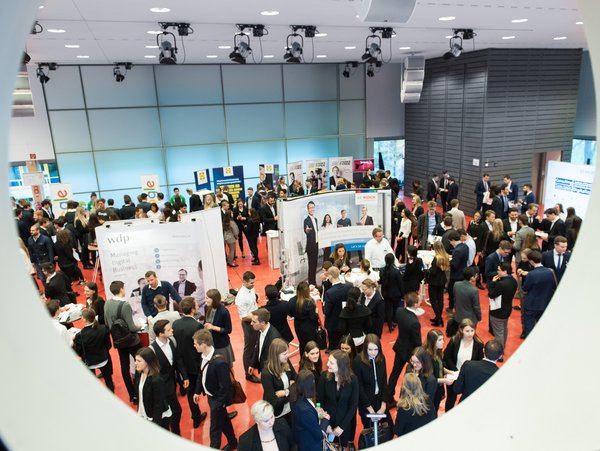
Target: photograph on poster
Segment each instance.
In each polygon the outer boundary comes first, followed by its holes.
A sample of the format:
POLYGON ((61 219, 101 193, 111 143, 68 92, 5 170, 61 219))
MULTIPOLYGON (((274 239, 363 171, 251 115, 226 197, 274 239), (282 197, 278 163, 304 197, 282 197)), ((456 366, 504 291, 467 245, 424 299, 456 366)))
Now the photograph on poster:
POLYGON ((353 179, 353 157, 337 157, 329 159, 329 168, 330 173, 329 182, 329 188, 332 190, 337 190, 350 188, 349 184, 353 179))
POLYGON ((303 189, 303 161, 298 161, 296 162, 288 163, 287 168, 288 178, 287 182, 288 186, 288 196, 292 197, 298 193, 303 189))
POLYGON ((375 159, 354 159, 353 166, 353 181, 357 187, 360 185, 367 174, 371 175, 375 169, 375 159))
POLYGON ((327 159, 319 159, 315 160, 307 160, 306 165, 307 163, 306 176, 307 180, 311 180, 312 187, 316 188, 316 191, 325 191, 329 189, 328 180, 327 159))
POLYGON ((278 178, 279 168, 279 164, 265 163, 259 165, 259 185, 263 186, 265 191, 271 191, 275 185, 278 178))
POLYGON ((215 188, 220 187, 227 187, 230 195, 235 199, 240 198, 245 199, 244 174, 243 166, 239 166, 232 166, 217 168, 213 168, 213 173, 215 188))

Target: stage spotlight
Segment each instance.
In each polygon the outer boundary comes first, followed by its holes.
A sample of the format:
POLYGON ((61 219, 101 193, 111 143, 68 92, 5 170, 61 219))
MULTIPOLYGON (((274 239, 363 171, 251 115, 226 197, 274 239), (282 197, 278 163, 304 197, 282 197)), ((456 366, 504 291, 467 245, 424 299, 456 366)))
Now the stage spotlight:
POLYGON ((365 52, 362 56, 363 61, 368 64, 373 64, 380 60, 381 56, 381 38, 374 34, 366 38, 365 52))
POLYGON ((350 61, 352 62, 347 62, 343 71, 342 74, 344 78, 348 78, 350 77, 352 73, 352 69, 358 67, 358 63, 355 61, 350 61))
POLYGON ((177 54, 176 39, 173 33, 165 31, 161 34, 157 35, 157 44, 161 50, 159 56, 159 63, 162 64, 173 65, 177 63, 177 59, 176 54, 177 54), (174 46, 170 41, 165 38, 166 35, 172 35, 174 46))
POLYGON ((367 67, 367 69, 366 73, 368 77, 373 77, 374 75, 374 65, 373 63, 369 63, 367 67))
POLYGON ((471 29, 453 29, 453 35, 450 39, 449 44, 449 51, 443 55, 443 59, 447 60, 458 57, 462 54, 463 50, 463 40, 470 40, 474 38, 477 34, 471 29))
POLYGON ((119 67, 118 66, 113 69, 113 73, 116 82, 120 82, 124 81, 125 77, 125 75, 121 73, 121 71, 119 67))
POLYGON ((229 55, 230 61, 240 64, 246 64, 246 60, 249 55, 253 52, 249 45, 250 41, 248 36, 242 33, 236 33, 234 36, 234 49, 229 55))
POLYGON ((37 69, 36 71, 36 75, 42 85, 47 83, 50 79, 44 71, 40 64, 37 69))
POLYGON ((302 63, 303 47, 303 40, 302 36, 296 33, 292 33, 287 36, 286 41, 286 52, 283 57, 285 62, 292 63, 302 63))

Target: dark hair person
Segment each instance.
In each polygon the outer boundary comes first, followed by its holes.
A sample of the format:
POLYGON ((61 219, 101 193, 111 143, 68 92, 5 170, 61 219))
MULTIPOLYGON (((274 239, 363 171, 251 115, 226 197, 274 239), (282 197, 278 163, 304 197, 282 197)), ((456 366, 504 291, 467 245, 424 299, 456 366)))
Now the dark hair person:
POLYGON ((294 328, 299 341, 299 346, 302 350, 309 341, 316 341, 316 331, 319 319, 316 309, 316 303, 310 296, 310 288, 308 282, 300 282, 297 287, 295 296, 289 300, 289 308, 290 316, 294 316, 294 328))
POLYGON ((312 372, 314 376, 315 381, 318 381, 321 375, 323 367, 320 349, 315 341, 310 341, 304 346, 299 364, 299 373, 303 370, 307 370, 312 372))
POLYGON ((291 425, 290 387, 294 382, 296 378, 296 372, 289 360, 288 344, 282 338, 275 338, 269 347, 267 361, 265 366, 261 372, 261 383, 263 387, 263 399, 268 402, 273 406, 275 418, 283 418, 291 425))
POLYGON ((394 313, 399 307, 403 307, 404 287, 402 276, 399 269, 395 265, 395 257, 393 253, 388 253, 385 257, 385 266, 380 272, 380 277, 381 293, 384 299, 385 305, 385 320, 388 325, 389 332, 392 332, 395 327, 394 322, 394 313))
POLYGON ((138 350, 136 354, 135 361, 136 374, 135 377, 135 395, 138 400, 138 415, 168 430, 168 418, 170 415, 170 410, 166 402, 166 391, 164 382, 160 374, 160 366, 158 360, 154 351, 150 347, 145 347, 138 350))
POLYGON ((425 347, 432 361, 433 371, 433 375, 437 380, 437 388, 433 400, 433 416, 437 418, 437 412, 442 399, 444 398, 446 393, 445 386, 453 384, 453 380, 446 378, 446 374, 452 373, 444 367, 443 361, 444 333, 437 329, 432 329, 427 333, 425 347))
POLYGON ((322 446, 323 438, 319 422, 320 417, 328 419, 331 417, 320 407, 316 407, 315 400, 316 390, 314 374, 310 371, 304 369, 299 372, 295 385, 295 397, 292 407, 292 415, 293 435, 299 451, 322 451, 322 446))
POLYGON ((104 316, 104 312, 105 300, 98 295, 98 285, 94 282, 87 282, 84 286, 83 292, 86 298, 86 303, 87 307, 93 309, 96 313, 99 324, 105 324, 104 316))
POLYGON ((366 306, 362 305, 359 301, 361 294, 360 288, 352 287, 348 291, 346 303, 338 318, 339 331, 343 334, 349 334, 353 340, 358 352, 362 349, 362 345, 364 341, 366 333, 371 329, 371 310, 366 306))

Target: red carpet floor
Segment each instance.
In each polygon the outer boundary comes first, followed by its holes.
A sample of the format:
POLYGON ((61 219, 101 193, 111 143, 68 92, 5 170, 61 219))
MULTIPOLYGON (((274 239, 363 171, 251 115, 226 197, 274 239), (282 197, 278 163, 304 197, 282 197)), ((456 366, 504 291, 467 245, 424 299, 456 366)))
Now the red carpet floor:
MULTIPOLYGON (((238 415, 232 421, 236 433, 238 437, 252 425, 253 421, 250 414, 250 408, 254 401, 262 398, 262 386, 245 381, 242 359, 243 335, 236 307, 232 304, 229 308, 232 318, 233 330, 230 336, 236 359, 234 370, 248 397, 247 404, 232 406, 229 410, 238 410, 238 415)), ((279 276, 279 271, 269 268, 266 253, 266 239, 262 236, 259 245, 262 265, 253 267, 249 257, 243 259, 239 255, 237 261, 239 266, 235 268, 228 268, 229 286, 237 289, 241 286, 243 273, 248 270, 253 271, 256 275, 256 291, 260 298, 259 305, 265 303, 264 286, 275 282, 279 276)), ((179 397, 183 412, 181 422, 181 432, 183 438, 199 443, 209 445, 209 422, 208 418, 198 429, 193 429, 186 397, 179 397)), ((505 353, 505 362, 513 354, 522 341, 519 337, 521 332, 520 311, 513 311, 509 321, 509 333, 505 353)), ((117 352, 112 348, 111 353, 114 370, 113 378, 116 387, 115 394, 125 403, 134 408, 128 401, 128 396, 121 377, 117 352)), ((481 303, 483 320, 478 324, 477 333, 484 342, 492 338, 488 331, 488 316, 489 304, 486 291, 480 291, 481 303)), ((394 357, 392 349, 392 344, 396 338, 397 332, 389 333, 385 326, 382 338, 384 351, 388 364, 388 369, 390 373, 394 357)), ((422 334, 423 339, 431 328, 429 320, 434 317, 431 307, 423 303, 425 314, 420 317, 422 334)), ((207 400, 203 397, 200 403, 201 411, 208 411, 207 400)), ((297 366, 299 358, 296 354, 290 359, 297 366)), ((106 298, 102 285, 98 279, 101 295, 106 298)), ((85 271, 85 277, 91 279, 92 271, 85 271)), ((80 303, 84 302, 83 295, 78 298, 80 303)), ((446 322, 448 313, 444 312, 444 322, 446 322)), ((360 432, 361 423, 359 418, 357 424, 360 432)), ((443 415, 443 401, 439 413, 443 415)), ((324 364, 328 355, 323 353, 324 364)), ((401 384, 401 379, 398 384, 398 391, 401 384)), ((391 414, 395 418, 395 409, 391 414)), ((518 299, 513 303, 518 306, 518 299)), ((222 446, 226 443, 224 436, 222 446)), ((83 291, 77 286, 77 291, 83 291)), ((81 328, 81 323, 75 326, 81 328)), ((103 383, 100 378, 98 383, 103 383)), ((449 305, 446 300, 445 306, 449 305)))

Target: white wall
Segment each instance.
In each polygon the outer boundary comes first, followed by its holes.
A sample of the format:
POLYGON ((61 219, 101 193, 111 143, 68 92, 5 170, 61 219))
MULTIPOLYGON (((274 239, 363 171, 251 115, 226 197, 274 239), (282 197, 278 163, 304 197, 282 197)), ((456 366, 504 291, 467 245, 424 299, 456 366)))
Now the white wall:
POLYGON ((577 137, 596 137, 596 111, 595 90, 589 51, 583 51, 579 88, 574 136, 577 137))
POLYGON ((404 137, 404 123, 405 107, 400 101, 400 96, 402 63, 397 63, 393 64, 384 64, 373 78, 366 77, 367 138, 404 137))

